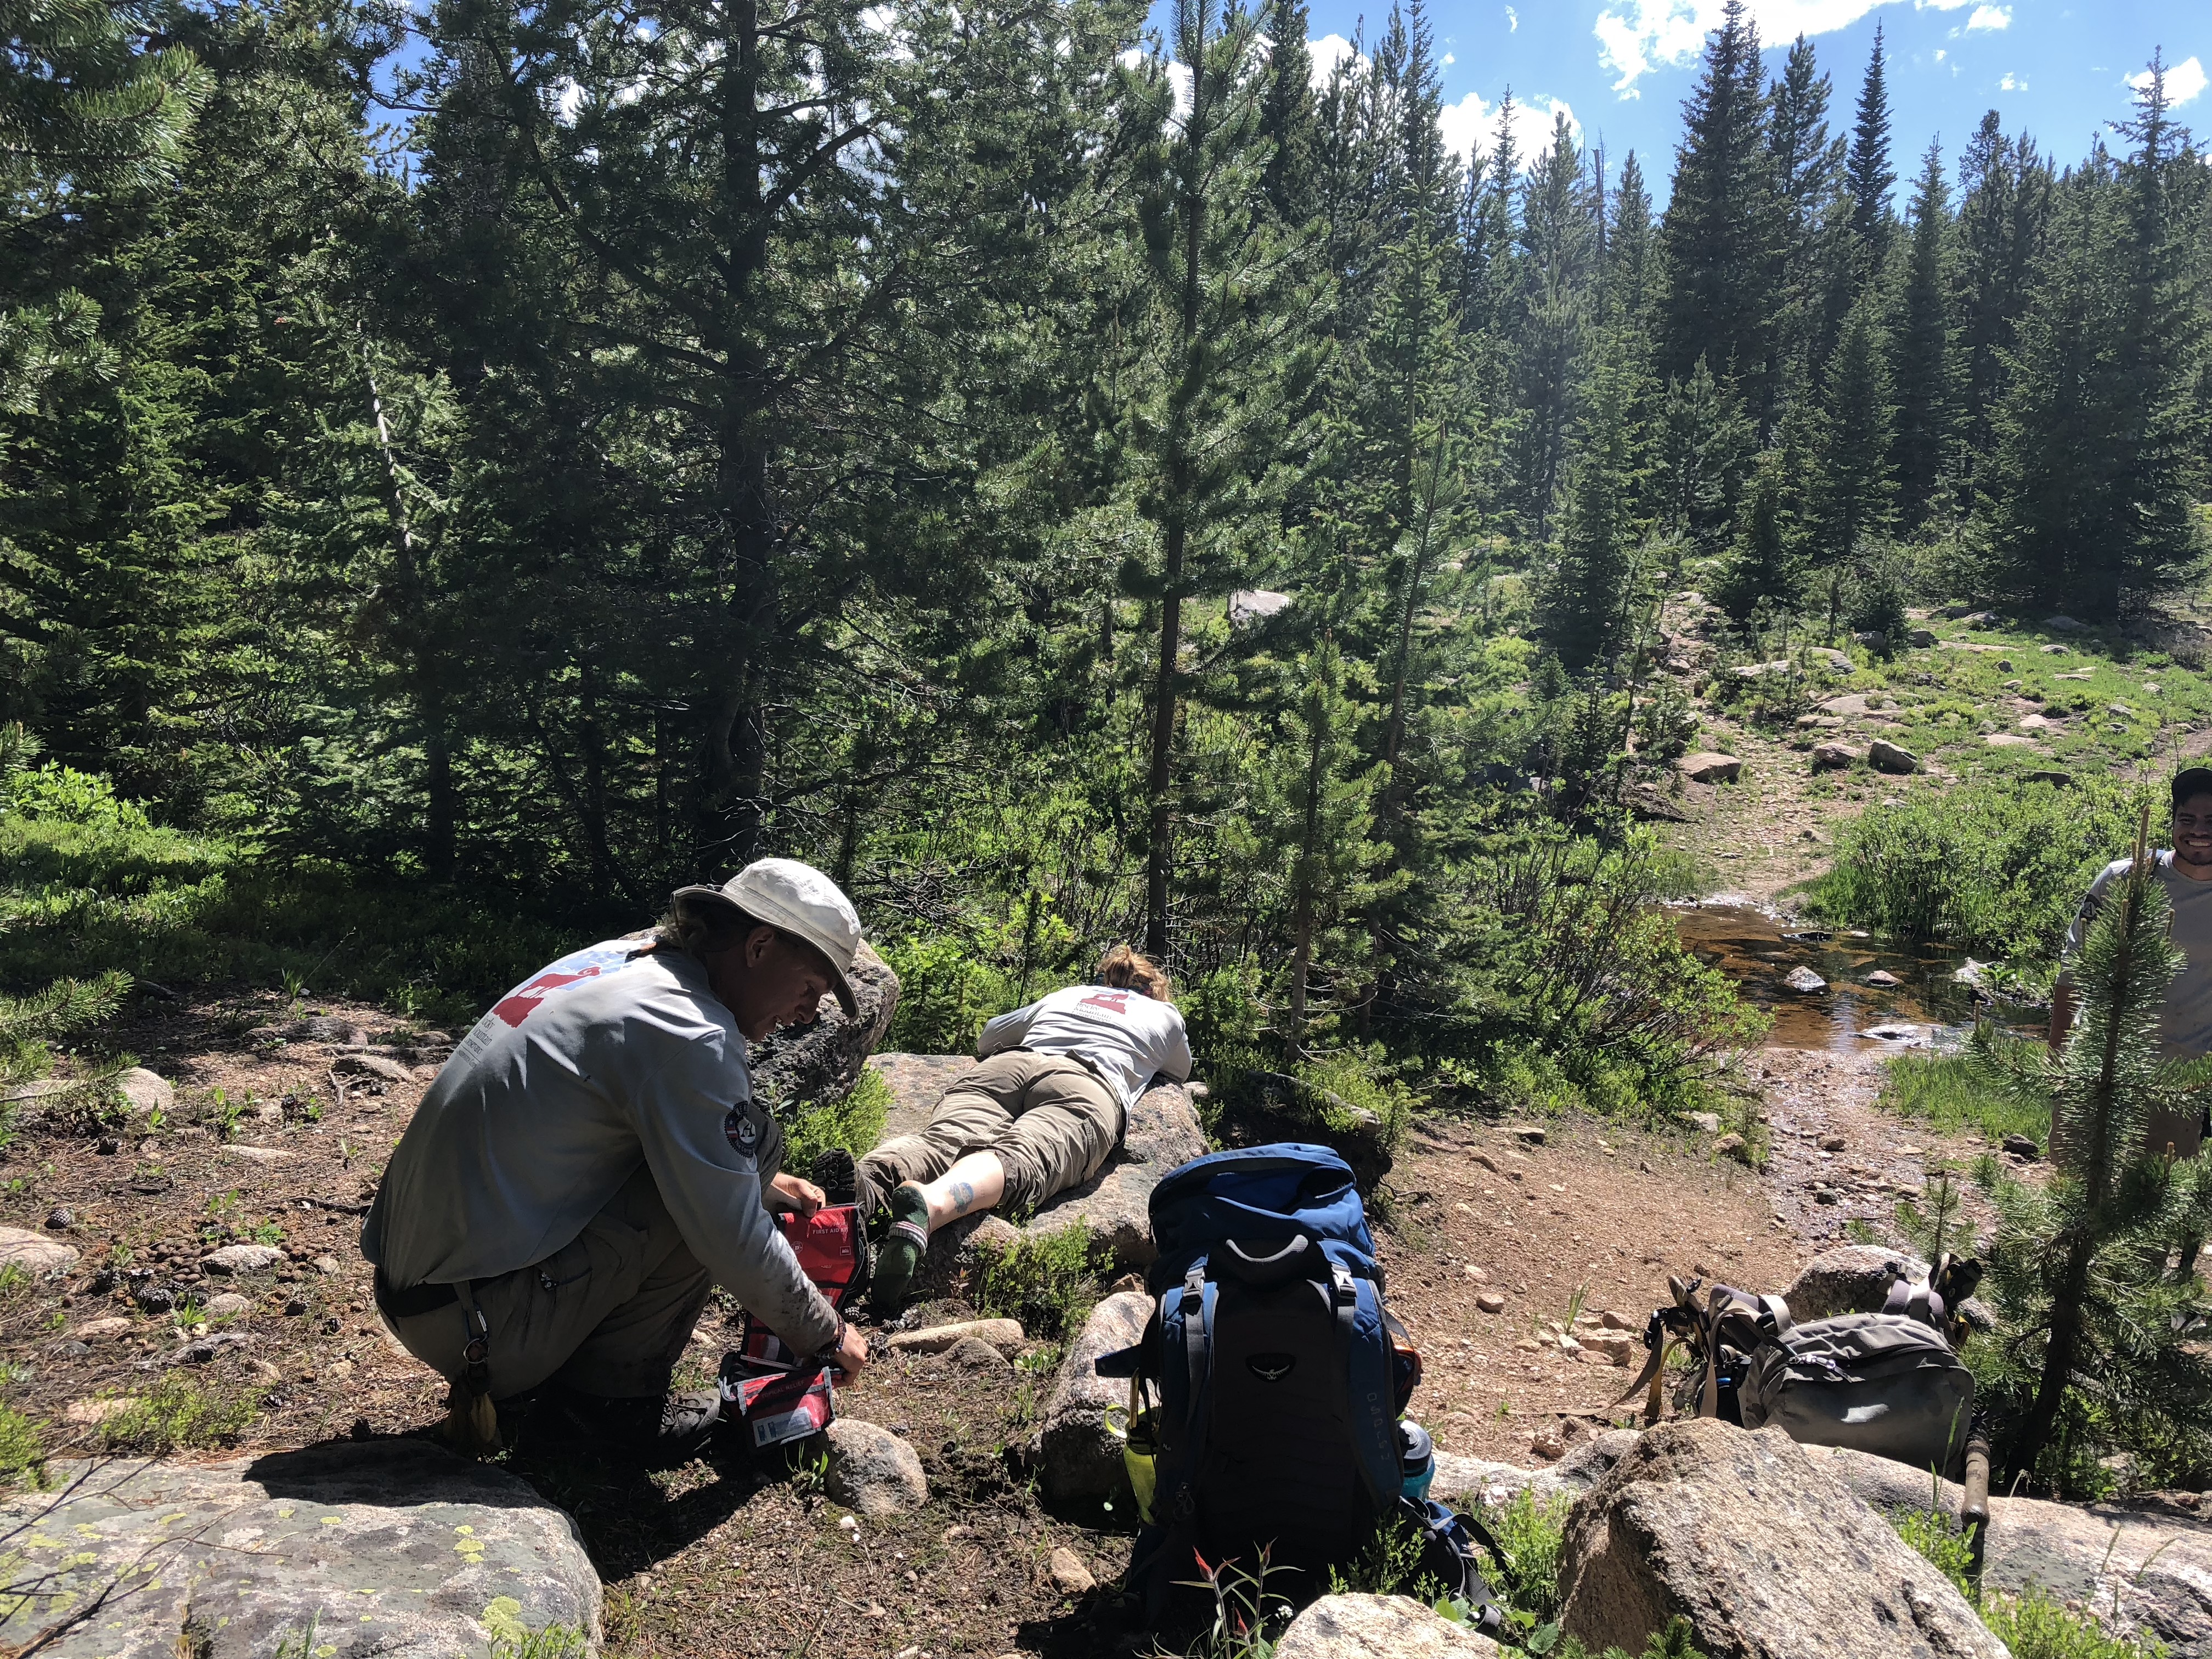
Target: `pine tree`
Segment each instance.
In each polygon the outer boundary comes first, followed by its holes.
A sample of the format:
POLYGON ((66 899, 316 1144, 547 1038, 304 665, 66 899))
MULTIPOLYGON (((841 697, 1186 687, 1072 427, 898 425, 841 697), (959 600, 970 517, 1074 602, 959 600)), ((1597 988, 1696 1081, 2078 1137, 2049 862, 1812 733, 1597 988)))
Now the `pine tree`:
POLYGON ((1650 295, 1654 236, 1650 198, 1637 155, 1632 149, 1625 158, 1614 192, 1607 268, 1607 294, 1612 317, 1631 321, 1642 341, 1646 309, 1650 295))
POLYGON ((1310 15, 1305 0, 1273 0, 1267 11, 1269 41, 1261 121, 1261 133, 1273 148, 1265 168, 1265 189, 1279 221, 1285 226, 1304 227, 1321 210, 1316 151, 1319 139, 1316 98, 1311 86, 1312 58, 1306 41, 1310 15))
POLYGON ((1892 460, 1896 414, 1878 296, 1870 290, 1848 314, 1830 369, 1826 410, 1822 412, 1813 493, 1814 550, 1819 562, 1832 573, 1846 569, 1864 539, 1886 534, 1892 524, 1893 499, 1892 460))
POLYGON ((1662 289, 1656 319, 1656 367, 1663 379, 1686 380, 1700 356, 1752 410, 1764 428, 1772 420, 1775 228, 1767 121, 1756 26, 1743 0, 1727 0, 1721 27, 1708 37, 1700 80, 1684 108, 1685 136, 1677 151, 1672 198, 1660 234, 1662 289))
POLYGON ((1791 611, 1802 602, 1806 574, 1802 534, 1790 504, 1790 477, 1796 458, 1788 448, 1778 447, 1760 453, 1745 488, 1735 537, 1713 591, 1714 600, 1740 623, 1748 620, 1763 601, 1791 611))
POLYGON ((1141 454, 1138 508, 1158 530, 1160 562, 1136 586, 1158 611, 1146 795, 1148 812, 1146 949, 1158 958, 1167 955, 1178 717, 1183 696, 1183 604, 1190 598, 1238 586, 1249 529, 1266 504, 1255 485, 1284 442, 1282 416, 1316 366, 1302 326, 1310 300, 1297 290, 1297 265, 1268 216, 1255 210, 1269 147, 1261 131, 1262 80, 1254 72, 1257 28, 1252 15, 1212 0, 1178 0, 1173 27, 1176 57, 1191 73, 1188 106, 1171 118, 1164 64, 1147 68, 1159 132, 1138 162, 1147 300, 1154 356, 1144 400, 1132 413, 1141 454))
POLYGON ((1689 538, 1702 552, 1733 533, 1743 482, 1757 455, 1756 429, 1738 403, 1716 380, 1702 358, 1686 381, 1668 386, 1661 416, 1656 493, 1660 527, 1669 535, 1689 538))
POLYGON ((1556 118, 1552 145, 1531 167, 1523 191, 1518 249, 1514 394, 1519 419, 1510 446, 1514 500, 1528 532, 1540 542, 1547 537, 1576 418, 1575 386, 1589 315, 1592 279, 1596 267, 1596 222, 1583 181, 1582 157, 1564 112, 1556 118))
POLYGON ((1882 270, 1894 227, 1889 202, 1897 179, 1890 155, 1890 125, 1882 27, 1878 20, 1875 42, 1857 103, 1844 172, 1845 188, 1851 202, 1851 228, 1862 251, 1860 270, 1862 281, 1882 270))
POLYGON ((1954 326, 1948 196, 1938 147, 1930 143, 1911 206, 1911 239, 1897 330, 1892 342, 1892 380, 1896 394, 1894 458, 1899 521, 1907 532, 1917 527, 1927 514, 1948 466, 1955 419, 1954 326))
POLYGON ((1570 477, 1560 549, 1545 578, 1538 606, 1537 630, 1572 674, 1607 665, 1629 640, 1638 597, 1638 547, 1642 528, 1635 515, 1643 476, 1640 436, 1635 429, 1636 375, 1625 330, 1609 331, 1600 345, 1583 397, 1586 411, 1577 455, 1570 477))
POLYGON ((1970 465, 1975 470, 1993 443, 1993 422, 2008 380, 2008 357, 2016 346, 2016 326, 2027 305, 2050 214, 2055 180, 2051 167, 2038 158, 2032 139, 2005 140, 1995 110, 1986 114, 1961 159, 1958 241, 1961 314, 1960 349, 1962 358, 1960 439, 1970 465))

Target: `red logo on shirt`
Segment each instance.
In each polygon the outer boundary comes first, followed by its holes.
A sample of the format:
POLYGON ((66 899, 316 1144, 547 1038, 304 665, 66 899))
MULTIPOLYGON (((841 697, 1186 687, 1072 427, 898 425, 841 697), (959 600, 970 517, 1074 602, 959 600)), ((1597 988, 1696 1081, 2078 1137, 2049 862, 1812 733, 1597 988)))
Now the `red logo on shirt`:
POLYGON ((546 971, 495 1006, 493 1012, 512 1027, 520 1028, 551 991, 601 973, 599 968, 592 965, 575 973, 546 971))
POLYGON ((1118 1016, 1126 1017, 1129 993, 1126 990, 1094 991, 1080 1000, 1079 1006, 1103 1006, 1118 1016))

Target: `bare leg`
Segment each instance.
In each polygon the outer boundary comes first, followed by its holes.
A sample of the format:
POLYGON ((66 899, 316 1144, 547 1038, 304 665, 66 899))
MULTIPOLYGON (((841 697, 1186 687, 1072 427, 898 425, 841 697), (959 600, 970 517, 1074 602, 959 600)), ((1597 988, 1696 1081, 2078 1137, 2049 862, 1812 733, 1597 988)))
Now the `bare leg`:
POLYGON ((1003 1194, 1006 1181, 1005 1167, 995 1152, 983 1151, 961 1157, 938 1181, 916 1184, 928 1202, 928 1227, 933 1232, 955 1218, 994 1208, 1003 1194))

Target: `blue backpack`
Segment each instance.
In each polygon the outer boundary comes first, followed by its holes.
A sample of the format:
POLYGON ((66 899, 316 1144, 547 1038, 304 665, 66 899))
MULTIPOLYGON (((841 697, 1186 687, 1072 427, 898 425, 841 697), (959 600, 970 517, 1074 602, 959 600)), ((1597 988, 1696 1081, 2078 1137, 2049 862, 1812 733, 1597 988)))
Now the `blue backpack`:
POLYGON ((1159 1254, 1148 1279, 1158 1304, 1138 1347, 1100 1358, 1100 1374, 1137 1377, 1136 1393, 1156 1389, 1158 1403, 1131 1432, 1152 1445, 1152 1480, 1128 1580, 1157 1616, 1172 1585, 1194 1578, 1199 1561, 1294 1571, 1289 1590, 1300 1601, 1327 1587, 1330 1568, 1348 1566, 1382 1518, 1402 1512, 1399 1418, 1419 1377, 1419 1358, 1383 1301, 1382 1276, 1349 1164, 1325 1146, 1287 1143, 1212 1154, 1181 1166, 1159 1182, 1148 1206, 1159 1254))

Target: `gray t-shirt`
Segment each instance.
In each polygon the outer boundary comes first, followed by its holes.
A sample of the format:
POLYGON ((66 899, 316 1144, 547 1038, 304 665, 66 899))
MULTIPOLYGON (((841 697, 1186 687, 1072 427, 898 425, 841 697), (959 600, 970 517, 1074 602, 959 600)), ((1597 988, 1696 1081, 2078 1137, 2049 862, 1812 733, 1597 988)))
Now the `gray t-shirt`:
POLYGON ((1090 1065, 1118 1093, 1125 1109, 1132 1106, 1146 1084, 1156 1074, 1179 1081, 1188 1078, 1194 1065, 1183 1019, 1172 1005, 1154 1000, 1133 988, 1075 985, 991 1019, 981 1032, 976 1050, 979 1060, 1013 1048, 1076 1057, 1090 1065))
POLYGON ((839 1317, 805 1276, 764 1206, 756 1151, 765 1125, 751 1095, 745 1041, 696 958, 615 939, 572 953, 508 994, 465 1037, 426 1095, 395 1151, 361 1236, 364 1255, 398 1287, 491 1279, 541 1261, 568 1244, 641 1165, 648 1168, 686 1245, 716 1280, 798 1352, 813 1352, 836 1338, 839 1317))
MULTIPOLYGON (((2173 870, 2172 852, 2162 849, 2155 854, 2155 872, 2173 909, 2169 939, 2188 959, 2171 986, 2161 1018, 2162 1044, 2169 1058, 2192 1058, 2212 1053, 2212 882, 2198 881, 2173 870)), ((2063 952, 2059 983, 2071 987, 2074 963, 2082 947, 2088 927, 2113 884, 2125 876, 2131 860, 2124 858, 2113 861, 2096 878, 2069 932, 2063 952)))

